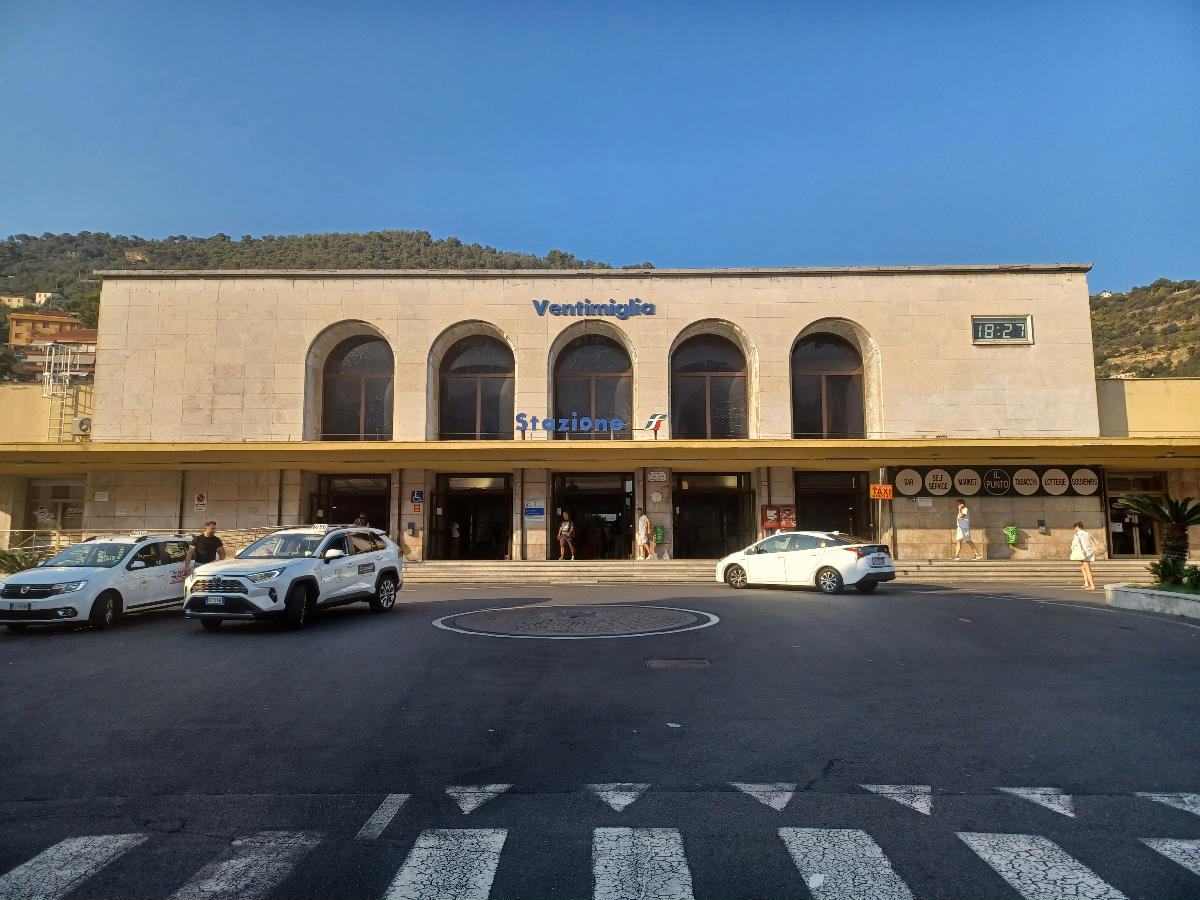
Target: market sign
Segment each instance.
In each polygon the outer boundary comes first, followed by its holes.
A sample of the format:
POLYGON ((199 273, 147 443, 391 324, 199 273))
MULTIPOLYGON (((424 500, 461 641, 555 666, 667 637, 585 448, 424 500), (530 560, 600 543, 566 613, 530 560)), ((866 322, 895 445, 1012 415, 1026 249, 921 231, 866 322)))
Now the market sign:
POLYGON ((1100 490, 1100 470, 1082 466, 1044 467, 981 467, 926 467, 904 468, 895 472, 892 481, 897 494, 904 497, 954 496, 958 497, 989 496, 1002 497, 1095 496, 1100 490))

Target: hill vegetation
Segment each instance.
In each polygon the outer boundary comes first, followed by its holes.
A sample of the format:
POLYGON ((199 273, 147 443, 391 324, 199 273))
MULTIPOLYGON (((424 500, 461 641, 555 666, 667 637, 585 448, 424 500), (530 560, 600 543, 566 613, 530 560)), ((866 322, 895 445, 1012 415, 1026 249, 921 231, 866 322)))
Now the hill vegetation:
POLYGON ((1161 376, 1200 376, 1200 284, 1193 280, 1177 281, 1160 279, 1147 286, 1133 288, 1127 293, 1096 294, 1090 298, 1096 371, 1099 377, 1126 375, 1142 377, 1161 376))

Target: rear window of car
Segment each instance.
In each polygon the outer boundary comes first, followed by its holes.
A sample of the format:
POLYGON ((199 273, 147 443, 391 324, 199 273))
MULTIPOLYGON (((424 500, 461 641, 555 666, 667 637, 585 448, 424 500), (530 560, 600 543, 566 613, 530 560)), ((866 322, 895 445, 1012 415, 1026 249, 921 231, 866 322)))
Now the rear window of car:
POLYGON ((825 546, 840 546, 862 544, 871 544, 876 542, 867 539, 855 536, 843 534, 832 534, 827 536, 824 540, 825 546))

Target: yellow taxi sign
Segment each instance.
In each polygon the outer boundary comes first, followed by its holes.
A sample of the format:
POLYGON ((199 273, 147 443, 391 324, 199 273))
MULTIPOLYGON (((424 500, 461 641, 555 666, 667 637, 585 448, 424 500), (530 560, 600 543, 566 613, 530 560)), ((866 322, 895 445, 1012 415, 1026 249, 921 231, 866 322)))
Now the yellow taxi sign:
POLYGON ((873 499, 889 500, 893 499, 893 486, 890 484, 870 484, 870 498, 873 499))

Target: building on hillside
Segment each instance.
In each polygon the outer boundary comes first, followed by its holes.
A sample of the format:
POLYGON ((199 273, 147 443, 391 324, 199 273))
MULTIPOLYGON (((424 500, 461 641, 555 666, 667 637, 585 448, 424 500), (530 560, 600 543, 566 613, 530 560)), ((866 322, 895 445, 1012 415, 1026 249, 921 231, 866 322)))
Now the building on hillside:
POLYGON ((35 292, 34 306, 43 307, 61 302, 65 300, 65 296, 60 292, 56 291, 35 292))
POLYGON ((94 374, 97 342, 97 329, 80 328, 60 333, 51 339, 40 339, 30 342, 26 348, 21 370, 22 374, 41 374, 49 355, 54 354, 70 360, 69 369, 78 377, 87 378, 94 374))
POLYGON ((22 348, 35 341, 53 339, 68 332, 83 328, 83 325, 75 314, 60 311, 41 310, 37 311, 7 313, 9 325, 9 346, 16 348, 22 348))
POLYGON ((21 309, 27 306, 33 305, 28 299, 22 296, 12 295, 0 295, 0 306, 12 309, 21 309))
MULTIPOLYGON (((32 527, 28 503, 62 495, 88 530, 196 528, 212 517, 226 530, 310 521, 349 522, 360 513, 404 542, 411 558, 547 559, 563 511, 573 513, 581 558, 630 558, 636 506, 643 506, 661 530, 660 554, 677 558, 719 558, 777 527, 836 529, 890 543, 902 561, 950 556, 957 498, 968 502, 976 541, 990 559, 1066 559, 1074 521, 1107 535, 1115 551, 1154 555, 1156 533, 1131 546, 1111 540, 1126 527, 1111 507, 1120 491, 1140 489, 1200 494, 1196 415, 1151 437, 1103 424, 1093 361, 1085 264, 792 269, 429 271, 109 271, 104 276, 89 447, 0 445, 0 527, 32 527)), ((1122 399, 1103 395, 1111 417, 1122 399)))

